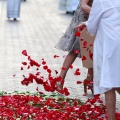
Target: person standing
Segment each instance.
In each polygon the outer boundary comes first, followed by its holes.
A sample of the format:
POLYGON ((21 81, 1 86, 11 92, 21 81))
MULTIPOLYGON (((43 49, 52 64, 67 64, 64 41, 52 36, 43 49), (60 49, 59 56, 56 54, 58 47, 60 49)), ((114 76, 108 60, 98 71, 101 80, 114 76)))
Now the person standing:
POLYGON ((12 19, 17 20, 18 17, 20 17, 20 12, 21 0, 7 0, 7 18, 14 18, 12 19))
POLYGON ((59 3, 59 9, 65 11, 66 11, 67 15, 69 13, 74 13, 78 5, 80 0, 60 0, 59 3))
MULTIPOLYGON (((58 91, 62 89, 63 89, 63 87, 64 83, 62 81, 64 81, 67 73, 71 64, 72 64, 79 55, 80 58, 80 52, 79 37, 75 36, 76 30, 76 26, 82 22, 87 20, 88 19, 88 15, 91 9, 92 0, 81 0, 75 12, 70 24, 64 34, 59 41, 55 46, 55 48, 65 51, 68 51, 68 53, 63 63, 62 68, 65 68, 65 70, 61 70, 60 74, 58 75, 60 76, 62 80, 57 84, 58 91), (79 53, 79 54, 74 52, 74 51, 78 51, 79 53), (84 10, 85 12, 82 11, 84 10), (90 3, 90 7, 89 5, 90 3)), ((93 79, 93 72, 92 74, 93 69, 91 68, 89 69, 88 70, 88 74, 86 79, 93 79)))
POLYGON ((116 90, 120 95, 120 32, 119 34, 120 28, 120 1, 118 0, 94 0, 88 21, 84 22, 77 26, 77 27, 81 27, 85 29, 82 32, 87 29, 90 34, 96 36, 95 39, 94 43, 93 58, 94 78, 94 94, 100 94, 104 93, 105 95, 105 101, 107 109, 108 116, 108 120, 116 120, 115 112, 116 100, 116 90))

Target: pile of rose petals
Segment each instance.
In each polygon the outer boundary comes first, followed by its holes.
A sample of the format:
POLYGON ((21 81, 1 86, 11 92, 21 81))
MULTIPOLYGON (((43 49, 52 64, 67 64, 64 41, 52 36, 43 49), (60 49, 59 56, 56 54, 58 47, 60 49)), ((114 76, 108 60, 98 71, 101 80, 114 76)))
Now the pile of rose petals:
POLYGON ((31 94, 27 95, 23 94, 2 95, 0 98, 0 120, 54 120, 52 119, 59 120, 95 120, 107 120, 106 109, 106 108, 103 103, 100 99, 99 96, 95 96, 93 99, 89 99, 84 103, 77 99, 73 99, 61 97, 61 98, 56 95, 47 96, 43 94, 38 94, 38 93, 36 94, 31 94), (102 118, 102 115, 104 115, 104 118, 102 118))

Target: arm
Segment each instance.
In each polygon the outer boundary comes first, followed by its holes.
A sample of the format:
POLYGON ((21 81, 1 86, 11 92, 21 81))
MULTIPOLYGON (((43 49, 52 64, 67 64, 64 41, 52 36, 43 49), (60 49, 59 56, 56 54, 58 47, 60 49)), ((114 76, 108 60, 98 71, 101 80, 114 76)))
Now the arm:
POLYGON ((96 34, 99 23, 100 20, 103 12, 102 6, 100 2, 100 0, 94 0, 93 2, 92 9, 91 9, 88 21, 86 21, 86 26, 88 31, 91 35, 95 35, 96 34))
POLYGON ((91 9, 91 8, 88 4, 90 0, 81 0, 81 8, 85 13, 89 14, 91 9))
POLYGON ((83 30, 81 31, 84 32, 87 28, 88 32, 92 35, 95 35, 96 34, 99 23, 99 21, 101 18, 103 11, 102 6, 99 0, 94 0, 90 13, 88 21, 82 23, 77 26, 78 30, 79 28, 83 30))

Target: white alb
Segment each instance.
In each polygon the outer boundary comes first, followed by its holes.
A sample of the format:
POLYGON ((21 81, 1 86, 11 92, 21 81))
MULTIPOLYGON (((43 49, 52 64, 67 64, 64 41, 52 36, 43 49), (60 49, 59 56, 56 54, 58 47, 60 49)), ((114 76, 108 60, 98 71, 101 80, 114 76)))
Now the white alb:
POLYGON ((112 88, 120 87, 120 0, 94 0, 88 21, 86 22, 87 28, 90 34, 92 35, 96 35, 96 37, 94 43, 94 58, 93 62, 94 66, 94 93, 97 94, 103 93, 111 89, 112 88))

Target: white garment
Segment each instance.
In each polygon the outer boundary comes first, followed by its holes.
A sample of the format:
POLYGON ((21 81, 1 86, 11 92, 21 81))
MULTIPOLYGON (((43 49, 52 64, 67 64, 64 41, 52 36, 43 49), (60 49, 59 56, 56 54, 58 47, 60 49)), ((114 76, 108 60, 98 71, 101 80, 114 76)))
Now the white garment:
POLYGON ((7 0, 7 17, 10 18, 18 18, 20 15, 20 8, 21 0, 7 0))
POLYGON ((80 1, 81 0, 60 0, 59 4, 59 8, 62 10, 72 12, 76 10, 78 5, 80 1))
POLYGON ((94 0, 93 4, 88 21, 86 23, 87 28, 90 34, 92 35, 96 35, 95 41, 94 44, 94 57, 93 61, 94 73, 94 93, 96 94, 100 94, 105 92, 111 89, 116 87, 120 87, 120 0, 94 0))

